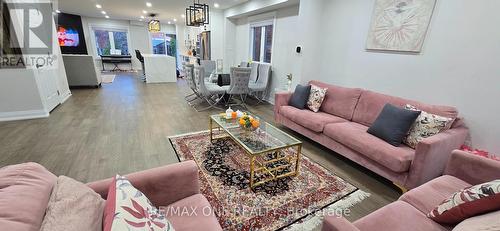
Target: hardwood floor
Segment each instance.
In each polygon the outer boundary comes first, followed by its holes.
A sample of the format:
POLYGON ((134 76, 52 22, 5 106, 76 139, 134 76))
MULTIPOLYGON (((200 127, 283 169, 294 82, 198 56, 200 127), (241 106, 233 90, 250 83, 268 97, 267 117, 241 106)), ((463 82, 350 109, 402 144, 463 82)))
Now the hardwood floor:
MULTIPOLYGON (((176 84, 145 84, 132 74, 120 74, 112 84, 105 84, 99 89, 72 89, 73 96, 65 103, 54 110, 49 118, 32 120, 0 123, 0 166, 8 165, 31 161, 40 163, 57 175, 65 175, 84 182, 88 182, 113 176, 117 173, 123 174, 178 162, 167 136, 175 135, 208 129, 208 115, 219 112, 215 110, 198 113, 185 103, 184 97, 188 90, 185 82, 181 80, 176 84)), ((401 194, 392 184, 354 163, 308 139, 286 128, 280 127, 304 142, 303 154, 309 157, 361 189, 372 194, 369 198, 354 206, 348 219, 353 221, 397 199, 401 194)), ((273 121, 273 106, 267 105, 249 106, 249 110, 257 114, 266 121, 273 121)))

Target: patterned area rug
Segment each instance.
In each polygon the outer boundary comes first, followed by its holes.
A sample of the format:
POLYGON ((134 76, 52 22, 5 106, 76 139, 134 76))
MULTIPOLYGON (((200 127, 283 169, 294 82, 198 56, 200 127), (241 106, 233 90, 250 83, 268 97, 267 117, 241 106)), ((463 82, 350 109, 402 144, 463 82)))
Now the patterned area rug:
MULTIPOLYGON (((191 134, 169 137, 180 161, 193 160, 199 165, 201 190, 214 208, 220 223, 224 230, 276 230, 280 229, 293 230, 310 230, 317 229, 321 222, 325 212, 338 212, 351 206, 369 196, 369 195, 350 184, 304 156, 301 160, 300 176, 293 178, 283 178, 279 180, 269 182, 252 190, 249 186, 249 159, 244 150, 229 138, 220 139, 211 144, 207 131, 191 134)), ((287 150, 287 152, 294 152, 294 150, 287 150)))

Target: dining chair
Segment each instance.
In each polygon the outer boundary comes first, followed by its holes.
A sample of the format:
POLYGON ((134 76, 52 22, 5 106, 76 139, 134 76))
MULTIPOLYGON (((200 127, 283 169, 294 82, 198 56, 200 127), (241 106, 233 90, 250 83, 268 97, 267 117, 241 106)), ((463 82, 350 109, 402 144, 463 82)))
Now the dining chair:
POLYGON ((194 66, 194 72, 196 83, 198 87, 197 89, 200 96, 203 100, 209 104, 209 106, 201 109, 199 109, 195 106, 192 107, 198 112, 204 111, 213 108, 223 109, 216 105, 223 99, 226 92, 224 88, 212 83, 206 82, 204 73, 205 71, 203 66, 194 66))
POLYGON ((251 69, 251 73, 249 82, 251 83, 255 83, 258 80, 259 76, 259 71, 258 71, 260 63, 258 62, 251 62, 249 66, 251 69))
POLYGON ((205 77, 209 77, 211 73, 213 73, 215 71, 216 67, 216 62, 212 60, 201 60, 200 63, 200 65, 204 67, 205 71, 205 77))
POLYGON ((258 78, 256 82, 255 83, 249 82, 250 95, 254 96, 258 101, 258 103, 257 104, 262 102, 265 98, 267 95, 268 86, 271 78, 271 64, 266 63, 262 63, 259 65, 258 72, 258 78))
POLYGON ((230 85, 222 87, 223 89, 227 89, 226 93, 230 96, 227 102, 228 106, 234 95, 239 95, 241 100, 241 104, 233 104, 236 105, 240 105, 246 108, 246 103, 245 103, 247 96, 250 92, 249 85, 251 70, 251 68, 247 67, 232 67, 230 71, 230 85))
POLYGON ((240 67, 248 67, 248 64, 250 63, 246 62, 241 62, 239 66, 240 67))
POLYGON ((141 54, 140 50, 135 50, 136 58, 140 61, 142 69, 142 74, 141 81, 142 79, 145 83, 146 79, 145 64, 143 55, 141 54))
POLYGON ((183 67, 185 75, 186 80, 190 89, 192 90, 192 94, 187 95, 185 98, 188 102, 191 102, 195 100, 200 98, 196 85, 194 81, 194 65, 192 64, 184 64, 183 67), (194 98, 191 97, 195 96, 194 97, 194 98))

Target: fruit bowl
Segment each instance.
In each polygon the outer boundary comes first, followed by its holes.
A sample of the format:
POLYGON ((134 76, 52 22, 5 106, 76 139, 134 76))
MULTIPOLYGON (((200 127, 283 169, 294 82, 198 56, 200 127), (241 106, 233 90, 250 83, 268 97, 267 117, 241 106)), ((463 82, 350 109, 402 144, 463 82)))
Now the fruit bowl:
POLYGON ((246 131, 255 131, 260 126, 260 122, 259 120, 254 118, 251 116, 247 115, 243 115, 239 120, 239 124, 242 129, 246 131))

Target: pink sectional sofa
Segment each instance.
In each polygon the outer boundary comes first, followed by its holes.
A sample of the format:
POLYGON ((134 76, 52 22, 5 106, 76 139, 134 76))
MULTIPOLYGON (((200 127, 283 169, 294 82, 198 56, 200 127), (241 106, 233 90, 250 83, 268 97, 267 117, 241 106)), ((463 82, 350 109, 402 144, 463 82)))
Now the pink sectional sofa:
MULTIPOLYGON (((134 186, 146 195, 155 206, 174 206, 181 209, 185 208, 189 210, 191 215, 181 214, 171 214, 168 218, 176 230, 200 230, 217 231, 222 230, 214 214, 201 211, 202 209, 211 208, 209 202, 200 192, 197 164, 193 161, 179 163, 130 174, 126 176, 134 186), (191 213, 193 207, 200 211, 191 213)), ((57 180, 56 176, 37 163, 26 163, 17 165, 7 166, 0 169, 0 230, 33 231, 38 231, 42 223, 52 190, 57 180)), ((106 200, 109 185, 113 179, 102 180, 86 184, 106 200)))
POLYGON ((399 187, 409 189, 414 188, 442 174, 447 161, 452 150, 457 149, 463 144, 468 134, 468 130, 458 117, 458 111, 453 107, 431 105, 356 88, 346 88, 315 81, 309 83, 329 89, 319 112, 315 113, 307 109, 301 110, 288 105, 292 92, 276 93, 274 110, 275 121, 319 143, 382 176, 390 180, 399 187), (369 127, 377 117, 386 103, 403 107, 407 103, 425 111, 442 116, 457 118, 452 126, 449 130, 423 140, 413 149, 403 144, 399 147, 395 147, 376 137, 366 132, 369 127))
MULTIPOLYGON (((482 157, 477 156, 461 151, 455 150, 452 155, 443 175, 424 184, 402 195, 399 200, 384 207, 352 223, 341 217, 332 216, 326 217, 323 223, 322 231, 379 231, 377 230, 392 231, 408 230, 423 231, 439 231, 452 230, 454 227, 443 226, 426 217, 427 214, 444 200, 459 190, 469 186, 483 183, 500 178, 500 162, 482 157)), ((474 230, 473 226, 466 230, 474 230)))

